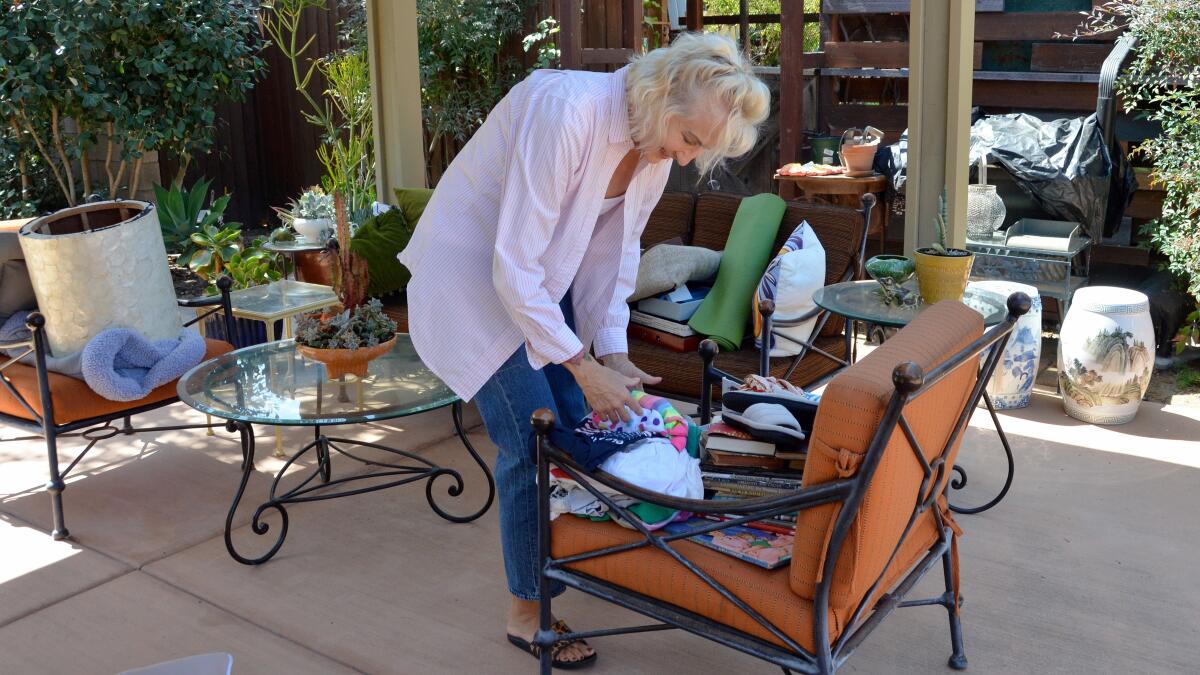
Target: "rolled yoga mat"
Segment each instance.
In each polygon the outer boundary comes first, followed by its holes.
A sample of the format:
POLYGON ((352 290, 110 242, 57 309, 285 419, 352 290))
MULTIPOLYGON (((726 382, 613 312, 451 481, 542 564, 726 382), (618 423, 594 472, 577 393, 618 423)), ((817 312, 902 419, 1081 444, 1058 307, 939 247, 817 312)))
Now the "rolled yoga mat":
POLYGON ((754 292, 773 253, 773 245, 786 208, 786 202, 775 194, 761 194, 741 200, 721 260, 715 284, 689 322, 690 327, 714 340, 724 352, 738 349, 746 332, 754 292))

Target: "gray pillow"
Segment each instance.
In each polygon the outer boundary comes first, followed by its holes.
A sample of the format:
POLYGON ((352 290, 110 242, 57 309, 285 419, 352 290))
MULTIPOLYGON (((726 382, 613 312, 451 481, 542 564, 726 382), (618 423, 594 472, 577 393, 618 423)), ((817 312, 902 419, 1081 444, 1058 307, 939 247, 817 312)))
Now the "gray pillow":
POLYGON ((0 231, 0 322, 17 311, 34 309, 37 305, 25 262, 22 255, 16 232, 0 231))
POLYGON ((719 268, 721 257, 721 253, 701 247, 662 244, 653 247, 642 254, 634 293, 629 297, 628 303, 672 290, 685 283, 708 278, 714 276, 719 268))

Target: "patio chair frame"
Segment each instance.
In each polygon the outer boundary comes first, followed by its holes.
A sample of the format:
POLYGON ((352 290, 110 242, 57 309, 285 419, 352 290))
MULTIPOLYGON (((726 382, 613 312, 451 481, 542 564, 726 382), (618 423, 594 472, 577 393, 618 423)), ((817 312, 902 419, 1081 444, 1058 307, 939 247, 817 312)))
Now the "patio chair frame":
POLYGON ((946 457, 959 440, 999 360, 1017 319, 1030 309, 1031 299, 1019 292, 1009 297, 1007 319, 925 373, 915 362, 899 363, 891 373, 895 389, 855 476, 795 490, 785 495, 715 502, 671 497, 645 490, 600 471, 589 472, 547 440, 555 418, 549 410, 539 409, 531 419, 537 434, 540 583, 540 629, 533 640, 540 648, 540 672, 551 673, 553 644, 560 641, 679 628, 779 666, 786 673, 832 673, 843 664, 876 626, 898 607, 940 605, 948 611, 952 651, 948 666, 960 670, 966 667, 959 610, 962 600, 955 569, 954 532, 937 502, 944 493, 933 488, 950 480, 946 457), (841 502, 824 555, 824 573, 816 584, 813 620, 815 654, 808 651, 670 545, 673 541, 819 505, 841 502), (924 474, 910 517, 882 572, 862 598, 836 641, 829 641, 829 599, 837 560, 887 445, 897 428, 904 434, 924 474), (651 546, 670 556, 783 643, 786 648, 667 603, 568 568, 569 564, 651 546), (556 465, 607 506, 611 514, 634 526, 642 539, 555 559, 551 554, 549 470, 556 465), (978 374, 943 448, 928 461, 904 415, 905 407, 959 367, 977 367, 978 374), (552 630, 550 584, 553 580, 662 622, 653 624, 559 634, 552 630), (700 514, 718 513, 738 516, 679 533, 657 536, 593 484, 591 480, 644 502, 700 514), (940 535, 925 555, 903 578, 868 607, 920 514, 932 510, 940 535), (945 579, 945 592, 937 597, 905 600, 911 589, 940 559, 945 579))
MULTIPOLYGON (((850 365, 851 351, 853 347, 852 321, 847 319, 843 334, 846 358, 840 358, 814 345, 815 338, 819 336, 832 316, 827 309, 816 307, 800 316, 792 319, 773 319, 776 303, 770 299, 761 301, 759 310, 762 318, 762 334, 771 338, 781 338, 799 344, 800 352, 790 358, 791 362, 782 379, 789 379, 805 357, 812 353, 832 361, 842 367, 850 365), (798 326, 810 320, 816 320, 808 339, 800 340, 774 332, 776 328, 798 326)), ((714 342, 707 340, 700 345, 699 352, 703 362, 701 394, 699 404, 702 425, 711 421, 712 387, 726 379, 740 384, 741 379, 716 367, 714 362, 719 350, 714 342)), ((862 215, 863 223, 857 254, 837 283, 851 281, 862 277, 872 211, 877 206, 877 197, 870 192, 860 197, 861 207, 855 210, 862 215)), ((765 377, 770 375, 770 340, 764 340, 764 345, 759 351, 759 374, 765 377)), ((836 370, 816 381, 821 382, 836 374, 836 370)))
MULTIPOLYGON (((48 351, 44 315, 35 311, 28 316, 27 325, 33 335, 28 341, 0 344, 0 350, 24 349, 19 355, 0 363, 0 383, 34 419, 28 419, 0 413, 0 422, 33 432, 34 435, 4 439, 0 442, 27 440, 44 438, 46 445, 50 478, 45 487, 51 498, 53 528, 50 535, 57 541, 71 536, 65 524, 62 496, 67 476, 97 443, 117 435, 128 435, 147 432, 213 428, 226 425, 224 421, 214 423, 134 427, 131 420, 133 416, 168 406, 180 401, 176 395, 149 404, 139 405, 134 401, 131 407, 103 415, 61 424, 55 421, 51 389, 46 362, 48 351), (4 375, 3 370, 33 354, 39 389, 39 402, 26 401, 4 375), (60 469, 58 439, 81 436, 88 444, 72 459, 65 469, 60 469), (123 421, 119 429, 111 424, 119 418, 123 421)), ((234 336, 235 332, 230 295, 232 280, 226 276, 217 280, 218 296, 178 299, 178 306, 186 308, 212 308, 205 311, 197 311, 197 316, 182 325, 192 326, 218 313, 222 313, 227 336, 234 336)))

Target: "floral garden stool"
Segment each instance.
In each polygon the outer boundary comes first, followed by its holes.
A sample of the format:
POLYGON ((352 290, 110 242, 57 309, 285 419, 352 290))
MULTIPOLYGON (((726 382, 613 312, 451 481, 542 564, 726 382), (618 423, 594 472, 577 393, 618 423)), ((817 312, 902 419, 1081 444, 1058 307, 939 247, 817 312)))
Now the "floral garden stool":
POLYGON ((969 286, 979 292, 993 294, 1003 303, 1010 294, 1017 292, 1026 293, 1032 300, 1031 310, 1019 319, 1010 336, 1002 357, 986 388, 995 409, 1012 409, 1023 408, 1029 405, 1041 355, 1042 304, 1038 289, 1031 285, 1001 280, 971 281, 969 286))
POLYGON ((1147 295, 1120 287, 1092 286, 1077 290, 1062 325, 1057 363, 1065 411, 1073 417, 1092 424, 1124 424, 1134 418, 1153 372, 1155 339, 1147 295))

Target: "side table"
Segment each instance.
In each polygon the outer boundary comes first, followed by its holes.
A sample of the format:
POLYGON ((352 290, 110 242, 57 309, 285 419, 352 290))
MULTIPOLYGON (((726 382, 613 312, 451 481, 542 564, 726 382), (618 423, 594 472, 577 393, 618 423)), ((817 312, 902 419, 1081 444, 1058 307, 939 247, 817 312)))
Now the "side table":
POLYGON ((400 333, 392 350, 370 363, 368 377, 328 380, 325 365, 307 360, 298 353, 292 340, 250 346, 198 365, 178 380, 178 398, 197 410, 228 420, 226 428, 239 433, 243 457, 241 479, 225 522, 224 539, 229 554, 241 564, 260 564, 272 558, 282 545, 289 528, 288 504, 324 501, 423 481, 429 507, 444 519, 457 523, 473 521, 488 511, 495 497, 495 483, 490 469, 469 442, 462 421, 462 401, 420 362, 408 336, 400 333), (322 428, 392 419, 449 407, 456 433, 488 485, 484 505, 473 511, 455 514, 443 508, 435 495, 435 484, 442 478, 449 498, 461 497, 466 486, 460 471, 441 466, 418 454, 375 443, 325 435, 322 428), (280 517, 279 531, 270 549, 256 558, 240 554, 232 539, 233 521, 254 468, 255 448, 254 424, 312 427, 314 438, 289 457, 274 477, 266 499, 255 508, 250 528, 257 535, 266 535, 272 527, 262 517, 270 509, 280 517), (373 468, 368 472, 334 476, 331 461, 333 452, 373 468), (285 474, 305 455, 316 459, 314 467, 285 474), (347 387, 355 389, 356 396, 345 396, 347 387))
POLYGON ((1092 242, 1089 238, 1083 236, 1072 248, 1061 251, 1035 250, 1005 246, 1003 232, 992 238, 967 238, 966 248, 975 254, 970 279, 975 280, 997 280, 1014 281, 1035 286, 1040 296, 1055 298, 1060 304, 1060 319, 1066 316, 1074 291, 1089 284, 1089 265, 1088 256, 1092 242), (1074 274, 1074 262, 1081 255, 1083 259, 1079 270, 1082 274, 1074 274))
POLYGON ((818 202, 859 209, 861 204, 861 197, 868 193, 874 193, 879 198, 876 208, 872 210, 867 236, 878 234, 879 239, 880 253, 883 253, 890 210, 884 198, 888 183, 887 177, 881 174, 864 177, 849 177, 844 175, 822 176, 783 176, 776 173, 775 178, 781 182, 791 184, 803 192, 804 196, 818 202))

